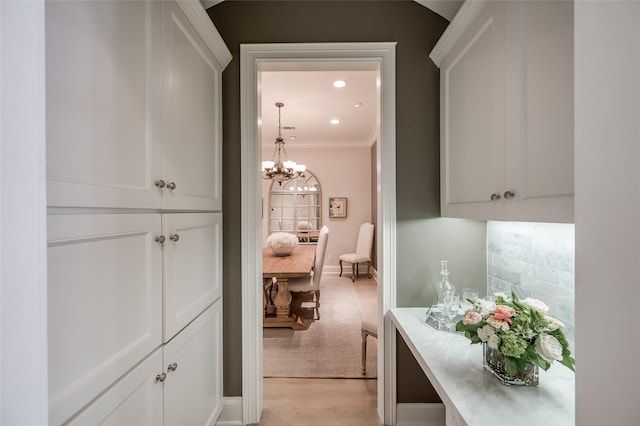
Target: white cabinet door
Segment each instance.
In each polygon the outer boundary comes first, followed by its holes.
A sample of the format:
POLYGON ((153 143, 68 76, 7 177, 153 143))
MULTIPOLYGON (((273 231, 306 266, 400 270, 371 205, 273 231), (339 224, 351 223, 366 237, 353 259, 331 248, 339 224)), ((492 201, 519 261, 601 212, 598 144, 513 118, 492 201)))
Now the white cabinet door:
POLYGON ((505 10, 501 5, 488 2, 470 24, 464 34, 447 55, 441 66, 441 203, 443 216, 464 217, 471 215, 486 216, 495 215, 500 206, 492 198, 492 194, 502 194, 504 185, 505 107, 505 10))
POLYGON ((505 201, 507 219, 525 221, 573 222, 574 186, 574 136, 573 101, 574 97, 573 64, 573 1, 554 2, 507 2, 508 65, 507 80, 507 170, 505 191, 509 190, 515 193, 515 197, 505 201))
POLYGON ((163 370, 162 350, 159 348, 139 365, 128 373, 111 388, 69 422, 68 425, 80 426, 84 425, 121 426, 155 426, 163 424, 163 383, 155 379, 163 370))
POLYGON ((483 219, 556 222, 573 222, 573 143, 573 2, 496 2, 490 1, 485 3, 467 2, 459 13, 467 19, 455 20, 445 34, 437 58, 447 49, 441 61, 441 212, 443 216, 483 219))
POLYGON ((221 66, 199 36, 178 6, 172 2, 163 2, 164 97, 163 102, 163 149, 162 172, 164 181, 175 184, 175 189, 165 189, 163 195, 163 209, 178 209, 221 210, 221 66))
POLYGON ((165 259, 164 282, 165 291, 164 342, 168 341, 214 301, 221 296, 222 290, 222 213, 178 213, 178 214, 163 214, 163 233, 166 238, 165 245, 165 259))
POLYGON ((187 327, 165 345, 164 352, 165 369, 168 371, 164 385, 165 426, 189 426, 214 425, 221 411, 222 403, 222 314, 221 301, 217 301, 187 327))
POLYGON ((162 28, 162 2, 123 1, 105 2, 54 2, 46 2, 46 84, 48 206, 161 208, 161 191, 154 184, 160 177, 161 155, 161 128, 162 56, 161 52, 162 28))
POLYGON ((155 240, 161 229, 160 215, 141 214, 48 215, 48 355, 50 424, 60 424, 74 414, 155 349, 162 344, 162 270, 161 266, 162 248, 155 240))

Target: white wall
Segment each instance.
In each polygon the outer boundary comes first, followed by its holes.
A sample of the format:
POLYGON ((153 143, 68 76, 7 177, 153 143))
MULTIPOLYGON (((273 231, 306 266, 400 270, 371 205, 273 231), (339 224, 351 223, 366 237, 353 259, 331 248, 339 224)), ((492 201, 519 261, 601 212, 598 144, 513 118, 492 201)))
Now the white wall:
POLYGON ((575 228, 574 224, 488 221, 487 226, 487 293, 504 292, 510 295, 513 290, 521 298, 532 297, 542 300, 550 307, 550 314, 565 324, 564 332, 573 351, 575 347, 575 228))
POLYGON ((45 145, 44 22, 44 1, 15 2, 0 1, 0 274, 0 425, 47 425, 48 384, 47 379, 46 204, 45 145))
MULTIPOLYGON (((341 254, 355 251, 359 227, 362 223, 371 221, 371 160, 369 147, 323 149, 319 148, 298 148, 286 144, 289 159, 305 165, 317 177, 322 189, 322 224, 329 226, 329 237, 325 261, 325 271, 333 269, 338 266, 338 259, 341 254), (329 200, 333 197, 348 197, 347 218, 329 218, 329 200)), ((262 224, 264 245, 268 235, 267 224, 269 211, 268 206, 270 181, 264 180, 262 186, 263 208, 263 219, 262 224)), ((273 152, 273 145, 263 149, 262 160, 271 160, 273 152)))
POLYGON ((640 2, 612 1, 575 1, 575 167, 576 296, 576 424, 581 426, 612 425, 640 425, 640 371, 637 366, 640 355, 640 193, 640 44, 640 2))

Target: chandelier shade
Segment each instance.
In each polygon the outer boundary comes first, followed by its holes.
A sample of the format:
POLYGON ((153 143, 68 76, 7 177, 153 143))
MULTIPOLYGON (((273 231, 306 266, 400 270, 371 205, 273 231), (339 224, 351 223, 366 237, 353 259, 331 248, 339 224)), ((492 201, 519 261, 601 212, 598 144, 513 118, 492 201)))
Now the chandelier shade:
POLYGON ((278 109, 278 134, 275 140, 275 150, 271 161, 263 161, 261 173, 264 179, 277 181, 280 185, 284 182, 300 177, 304 177, 305 165, 298 164, 293 161, 288 161, 284 140, 281 135, 281 108, 285 105, 278 101, 275 105, 278 109))

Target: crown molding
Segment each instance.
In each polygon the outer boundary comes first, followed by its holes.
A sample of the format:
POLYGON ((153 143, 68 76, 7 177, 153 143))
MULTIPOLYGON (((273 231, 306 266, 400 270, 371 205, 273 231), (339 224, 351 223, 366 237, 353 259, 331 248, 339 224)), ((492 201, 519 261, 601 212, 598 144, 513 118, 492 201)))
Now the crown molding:
POLYGON ((223 69, 228 65, 232 58, 232 56, 224 41, 211 20, 200 1, 196 0, 177 0, 176 3, 202 38, 207 47, 209 48, 223 69))
POLYGON ((488 0, 466 0, 463 4, 455 16, 430 53, 429 56, 435 64, 439 67, 451 48, 460 38, 472 19, 474 19, 488 2, 488 0))

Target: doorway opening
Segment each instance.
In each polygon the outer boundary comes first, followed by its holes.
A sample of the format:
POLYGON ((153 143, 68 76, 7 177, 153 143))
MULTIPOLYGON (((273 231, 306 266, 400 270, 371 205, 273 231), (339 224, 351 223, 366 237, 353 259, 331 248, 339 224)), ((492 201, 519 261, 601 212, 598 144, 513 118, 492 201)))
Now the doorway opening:
POLYGON ((241 46, 241 89, 242 207, 242 248, 243 264, 242 287, 243 311, 243 422, 258 423, 262 409, 262 286, 257 284, 262 283, 262 237, 260 165, 262 154, 260 131, 261 99, 260 73, 264 71, 294 71, 302 69, 336 69, 375 70, 377 74, 378 106, 378 135, 376 147, 376 189, 378 226, 376 244, 378 259, 378 381, 378 415, 385 424, 393 419, 395 399, 393 369, 395 349, 395 339, 383 325, 382 316, 395 305, 395 71, 395 43, 332 43, 328 44, 261 44, 241 46))

